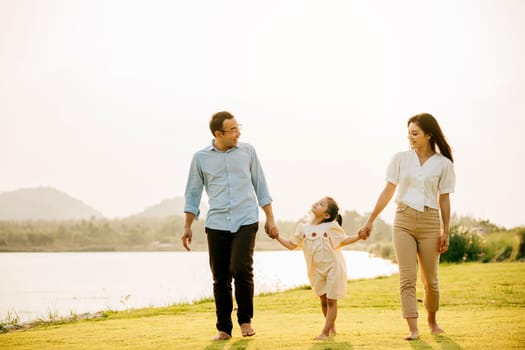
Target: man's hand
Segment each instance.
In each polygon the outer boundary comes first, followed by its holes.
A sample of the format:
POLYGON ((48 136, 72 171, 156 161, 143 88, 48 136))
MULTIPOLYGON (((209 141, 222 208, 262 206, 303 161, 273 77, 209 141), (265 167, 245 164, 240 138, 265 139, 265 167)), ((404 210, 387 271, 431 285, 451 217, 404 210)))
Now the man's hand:
POLYGON ((265 231, 270 238, 274 239, 278 237, 279 236, 279 232, 278 228, 273 220, 267 220, 264 226, 265 231))
POLYGON ((184 228, 184 231, 182 237, 181 236, 182 243, 184 247, 187 251, 190 251, 190 246, 192 239, 192 232, 191 227, 187 228, 184 228))

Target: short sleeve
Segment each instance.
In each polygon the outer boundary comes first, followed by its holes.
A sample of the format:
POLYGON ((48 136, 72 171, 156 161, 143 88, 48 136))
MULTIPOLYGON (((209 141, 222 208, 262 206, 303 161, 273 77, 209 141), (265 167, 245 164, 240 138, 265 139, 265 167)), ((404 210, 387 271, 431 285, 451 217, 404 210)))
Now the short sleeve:
POLYGON ((396 153, 392 158, 387 168, 385 180, 395 185, 399 184, 400 167, 401 157, 402 153, 396 153))
POLYGON ((296 228, 295 232, 290 238, 290 242, 298 246, 298 247, 302 247, 303 241, 304 228, 304 224, 298 224, 296 228))
POLYGON ((454 193, 455 189, 455 185, 456 179, 455 175, 454 166, 452 162, 447 158, 445 158, 446 160, 441 170, 441 174, 438 187, 438 190, 440 194, 454 193))
POLYGON ((330 225, 327 232, 329 236, 332 245, 334 249, 338 248, 341 244, 341 242, 347 238, 349 238, 348 237, 345 232, 342 228, 338 223, 334 221, 332 225, 330 225))

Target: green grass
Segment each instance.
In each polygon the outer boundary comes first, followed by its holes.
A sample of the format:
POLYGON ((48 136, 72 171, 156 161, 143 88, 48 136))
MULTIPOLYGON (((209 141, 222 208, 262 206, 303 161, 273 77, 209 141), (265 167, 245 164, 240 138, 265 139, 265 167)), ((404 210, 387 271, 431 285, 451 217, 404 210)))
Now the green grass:
MULTIPOLYGON (((320 333, 323 322, 318 300, 309 289, 301 288, 280 293, 262 295, 255 298, 255 316, 253 324, 258 333, 252 338, 241 338, 238 327, 234 328, 233 338, 224 342, 212 342, 208 340, 216 333, 213 302, 206 300, 197 304, 106 313, 104 318, 66 323, 57 325, 45 324, 26 330, 0 334, 0 349, 207 349, 211 350, 242 349, 496 349, 524 349, 525 342, 525 263, 508 263, 441 265, 440 276, 442 294, 441 309, 438 314, 440 324, 447 334, 439 336, 429 335, 425 320, 426 314, 420 304, 420 340, 408 342, 401 339, 407 332, 406 322, 400 316, 398 289, 398 276, 348 282, 348 296, 339 302, 339 312, 337 322, 338 335, 328 342, 316 342, 311 339, 320 333)), ((422 299, 422 286, 418 284, 418 298, 422 299)))

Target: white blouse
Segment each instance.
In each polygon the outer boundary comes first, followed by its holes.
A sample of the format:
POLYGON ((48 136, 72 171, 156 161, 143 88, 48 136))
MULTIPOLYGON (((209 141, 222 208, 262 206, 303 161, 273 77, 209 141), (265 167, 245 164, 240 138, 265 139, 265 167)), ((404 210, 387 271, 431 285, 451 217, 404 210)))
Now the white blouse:
POLYGON ((421 166, 415 150, 400 152, 394 155, 387 168, 386 181, 398 186, 397 195, 395 199, 395 203, 404 203, 419 211, 424 211, 425 206, 432 208, 439 209, 438 194, 442 194, 453 193, 455 188, 455 175, 453 163, 443 155, 436 153, 432 156, 421 166))

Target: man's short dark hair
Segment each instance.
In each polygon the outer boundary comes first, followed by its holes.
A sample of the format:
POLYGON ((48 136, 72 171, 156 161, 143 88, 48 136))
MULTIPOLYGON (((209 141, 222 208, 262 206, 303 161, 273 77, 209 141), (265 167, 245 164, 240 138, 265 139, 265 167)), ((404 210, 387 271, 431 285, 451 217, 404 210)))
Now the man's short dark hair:
POLYGON ((223 124, 224 120, 231 119, 235 118, 234 117, 230 112, 225 111, 221 111, 216 113, 212 116, 209 124, 212 135, 215 136, 215 131, 222 131, 223 129, 223 124))

